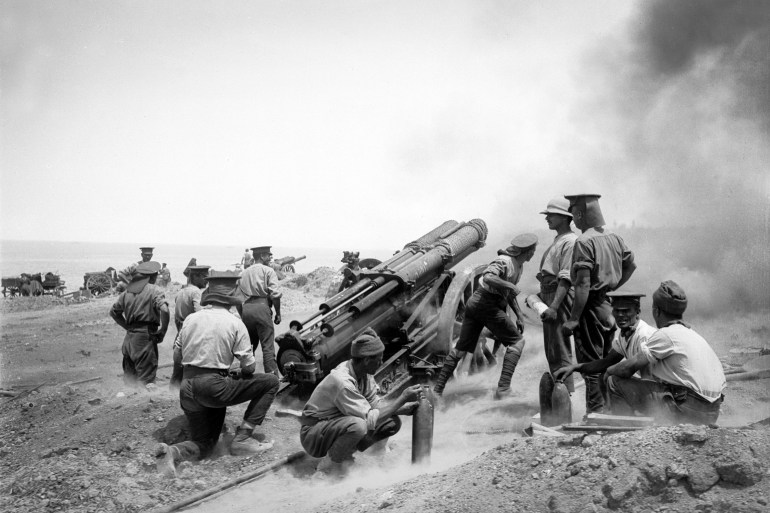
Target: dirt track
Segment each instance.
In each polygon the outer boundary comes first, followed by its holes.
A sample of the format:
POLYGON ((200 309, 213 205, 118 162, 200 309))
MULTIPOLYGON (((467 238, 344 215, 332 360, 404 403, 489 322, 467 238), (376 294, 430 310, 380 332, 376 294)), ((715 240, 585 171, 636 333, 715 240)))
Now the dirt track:
MULTIPOLYGON (((198 507, 198 511, 248 511, 259 505, 262 512, 289 508, 298 511, 469 511, 494 509, 532 511, 599 511, 610 508, 626 511, 766 511, 770 493, 768 429, 735 429, 770 416, 767 380, 730 382, 720 425, 734 427, 705 431, 686 428, 659 428, 638 433, 591 438, 525 439, 519 434, 537 408, 536 386, 544 367, 541 333, 530 327, 525 355, 513 381, 519 387, 514 397, 500 404, 490 400, 493 377, 483 375, 453 386, 456 400, 446 409, 437 412, 435 442, 431 466, 422 469, 409 465, 410 424, 391 441, 387 456, 360 454, 353 477, 339 484, 311 482, 312 460, 243 486, 198 507)), ((122 332, 106 315, 114 297, 73 304, 64 304, 45 296, 2 301, 2 348, 0 364, 0 388, 22 394, 15 398, 0 397, 0 491, 1 511, 142 511, 177 500, 231 479, 299 449, 296 421, 271 415, 264 428, 276 448, 255 458, 236 458, 226 455, 196 464, 182 464, 179 480, 160 480, 155 474, 151 450, 158 439, 172 440, 181 435, 178 427, 181 414, 177 398, 161 384, 171 375, 168 368, 160 370, 161 392, 152 396, 123 388, 119 355, 122 332)), ((718 319, 691 321, 725 358, 732 347, 761 347, 769 332, 766 312, 730 318, 729 325, 718 319)), ((308 285, 286 291, 284 329, 293 315, 315 306, 328 285, 326 276, 311 275, 308 285)), ((169 362, 173 329, 161 348, 161 364, 169 362)), ((238 421, 243 408, 232 408, 226 420, 231 429, 238 421)))

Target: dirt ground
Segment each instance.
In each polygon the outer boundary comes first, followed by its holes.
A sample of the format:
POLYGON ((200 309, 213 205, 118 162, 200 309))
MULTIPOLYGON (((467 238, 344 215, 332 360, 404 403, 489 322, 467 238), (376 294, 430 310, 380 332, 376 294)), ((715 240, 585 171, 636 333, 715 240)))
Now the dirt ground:
MULTIPOLYGON (((295 511, 545 511, 578 512, 601 511, 770 511, 770 432, 766 420, 770 415, 768 380, 730 381, 718 428, 659 427, 631 433, 525 438, 521 432, 537 409, 537 383, 545 367, 541 332, 534 326, 527 328, 528 345, 514 379, 515 396, 497 403, 490 398, 498 369, 453 382, 447 390, 447 402, 436 411, 433 457, 428 465, 410 465, 411 423, 406 419, 402 431, 390 441, 385 454, 360 454, 349 478, 341 482, 316 482, 311 477, 314 461, 308 458, 190 508, 199 511, 275 511, 288 507, 295 511)), ((152 395, 123 386, 120 349, 123 332, 107 315, 114 296, 73 303, 46 296, 38 298, 10 298, 0 301, 0 491, 1 511, 146 511, 171 505, 301 450, 296 420, 275 415, 276 403, 263 427, 275 448, 253 458, 235 458, 220 450, 208 461, 181 464, 178 479, 161 479, 156 473, 152 449, 159 440, 173 442, 185 435, 177 396, 166 387, 172 369, 164 366, 159 372, 160 391, 152 395)), ((769 311, 690 320, 712 345, 728 367, 752 359, 767 342, 770 329, 769 311)), ((283 330, 292 318, 302 318, 321 301, 335 275, 332 269, 322 268, 306 275, 289 276, 284 282, 283 330)), ((226 441, 240 420, 244 406, 228 409, 226 441)), ((171 363, 172 327, 160 349, 160 366, 171 363)), ((582 415, 580 388, 573 398, 576 417, 582 415)), ((171 301, 181 286, 174 283, 167 291, 171 301)))

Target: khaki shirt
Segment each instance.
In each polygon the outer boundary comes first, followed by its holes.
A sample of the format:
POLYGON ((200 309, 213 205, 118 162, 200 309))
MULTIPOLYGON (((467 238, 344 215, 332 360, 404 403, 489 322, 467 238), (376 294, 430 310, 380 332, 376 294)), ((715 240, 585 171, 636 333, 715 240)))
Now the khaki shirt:
POLYGON ((180 324, 192 313, 201 310, 200 300, 201 300, 202 291, 195 285, 189 284, 179 291, 176 297, 175 310, 175 323, 180 324))
POLYGON ((575 242, 578 237, 575 233, 570 231, 556 236, 553 242, 543 255, 540 267, 540 272, 544 275, 556 276, 559 280, 564 279, 571 282, 571 272, 573 249, 575 242))
POLYGON ((358 417, 366 420, 368 430, 374 430, 379 418, 379 411, 377 407, 381 399, 377 395, 379 388, 371 374, 358 378, 353 370, 352 361, 348 360, 340 364, 329 373, 314 390, 303 411, 304 416, 325 420, 348 416, 358 417))
MULTIPOLYGON (((484 279, 489 273, 509 282, 514 285, 518 284, 522 274, 523 266, 519 264, 516 260, 509 256, 505 255, 498 255, 500 256, 488 265, 479 281, 479 286, 486 291, 493 294, 502 295, 501 293, 486 284, 484 279)), ((510 295, 504 296, 507 302, 510 295)))
POLYGON ((140 293, 133 293, 126 291, 120 294, 112 307, 112 312, 123 316, 127 324, 144 323, 160 324, 160 313, 162 309, 168 311, 168 305, 163 290, 153 284, 147 283, 140 293))
MULTIPOLYGON (((656 329, 640 319, 627 336, 622 335, 620 329, 616 329, 612 344, 612 348, 627 360, 632 358, 642 351, 642 346, 646 344, 651 335, 655 333, 656 329)), ((641 379, 651 380, 652 378, 648 366, 639 371, 639 375, 641 379)))
POLYGON ((621 237, 604 229, 590 228, 580 235, 574 243, 570 281, 575 284, 577 270, 588 269, 590 274, 590 291, 596 291, 601 290, 614 291, 622 277, 623 262, 632 263, 635 258, 621 237))
POLYGON ((254 364, 255 361, 247 329, 243 322, 225 309, 208 306, 197 312, 192 313, 185 319, 182 329, 179 333, 178 343, 182 353, 182 364, 205 368, 228 370, 236 357, 240 362, 242 367, 254 364))
POLYGON ((726 385, 726 380, 721 362, 711 347, 700 335, 690 328, 680 323, 674 323, 657 330, 641 348, 649 364, 649 370, 653 379, 659 382, 687 387, 706 400, 713 403, 719 399, 726 385))
POLYGON ((278 289, 278 279, 275 270, 268 266, 259 263, 251 266, 243 272, 240 279, 239 286, 241 292, 246 298, 253 297, 267 297, 276 299, 281 297, 281 293, 278 289))

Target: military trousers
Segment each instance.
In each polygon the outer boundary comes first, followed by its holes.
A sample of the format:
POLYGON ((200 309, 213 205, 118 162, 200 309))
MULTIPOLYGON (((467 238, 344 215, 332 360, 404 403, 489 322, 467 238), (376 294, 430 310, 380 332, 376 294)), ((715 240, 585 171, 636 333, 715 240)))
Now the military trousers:
MULTIPOLYGON (((565 337, 562 332, 562 326, 569 318, 572 307, 574 294, 571 288, 557 310, 557 318, 552 321, 543 321, 543 327, 544 345, 545 355, 549 366, 549 370, 552 375, 558 369, 572 364, 572 351, 569 337, 565 337)), ((549 306, 556 295, 556 284, 546 286, 545 282, 541 287, 540 299, 549 306)), ((572 374, 563 382, 570 393, 574 392, 574 384, 572 374)))
POLYGON ((154 383, 156 378, 158 362, 158 352, 157 345, 150 335, 150 331, 154 326, 143 325, 136 327, 128 328, 122 346, 124 381, 128 383, 140 382, 143 384, 154 383))
POLYGON ((653 417, 659 422, 669 424, 715 424, 719 416, 723 397, 712 403, 705 400, 692 391, 685 387, 636 378, 623 378, 616 376, 609 376, 607 380, 607 386, 612 414, 630 416, 639 413, 643 415, 653 417))
MULTIPOLYGON (((614 332, 616 328, 611 307, 604 291, 591 291, 579 321, 579 325, 574 332, 576 357, 578 363, 588 363, 605 357, 610 351, 614 332)), ((581 373, 586 384, 586 413, 599 413, 603 411, 605 404, 605 388, 602 373, 594 374, 581 373)))
POLYGON ((303 447, 310 456, 318 458, 328 455, 334 462, 342 462, 350 458, 356 451, 363 452, 375 443, 396 434, 401 429, 401 420, 396 414, 380 421, 372 432, 367 430, 366 420, 360 417, 344 416, 332 419, 318 421, 312 425, 302 425, 300 432, 300 440, 303 447))
POLYGON ((253 350, 256 351, 257 345, 261 345, 263 360, 264 372, 278 375, 278 370, 275 358, 274 327, 272 316, 272 310, 267 298, 251 298, 242 304, 242 320, 248 331, 253 350))
POLYGON ((278 378, 274 375, 261 373, 238 379, 229 376, 226 370, 200 369, 185 367, 180 393, 180 405, 190 425, 191 440, 173 445, 180 450, 180 459, 187 460, 206 457, 217 443, 224 424, 227 406, 234 406, 245 402, 249 403, 244 413, 243 420, 254 426, 261 425, 273 401, 278 388, 278 378))

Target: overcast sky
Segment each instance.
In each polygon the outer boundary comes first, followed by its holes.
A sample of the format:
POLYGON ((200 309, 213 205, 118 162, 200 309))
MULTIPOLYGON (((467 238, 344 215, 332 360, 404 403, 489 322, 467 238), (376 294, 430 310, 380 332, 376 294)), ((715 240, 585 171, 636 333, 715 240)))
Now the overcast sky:
MULTIPOLYGON (((715 202, 710 196, 725 184, 723 171, 708 171, 705 185, 686 174, 662 196, 687 214, 674 220, 653 202, 672 165, 679 168, 719 159, 746 167, 745 189, 759 192, 748 204, 768 222, 767 133, 751 119, 715 127, 704 121, 722 118, 731 90, 719 73, 719 54, 693 52, 691 61, 663 86, 631 75, 660 76, 671 70, 638 70, 639 27, 651 19, 630 1, 331 1, 5 1, 0 4, 2 55, 1 238, 10 239, 340 247, 400 247, 448 219, 464 220, 479 217, 489 222, 490 239, 532 227, 545 229, 540 211, 550 197, 572 192, 601 192, 607 222, 652 225, 663 222, 690 223, 704 218, 700 209, 715 202), (697 155, 657 151, 664 146, 698 145, 697 155), (708 134, 719 130, 742 134, 738 145, 708 134), (708 88, 709 107, 705 109, 692 98, 708 88), (674 117, 670 113, 685 102, 689 112, 674 117), (657 85, 626 95, 638 84, 657 85)), ((766 62, 768 54, 754 53, 753 59, 766 62)), ((746 42, 736 37, 730 48, 746 42)))

